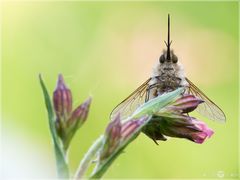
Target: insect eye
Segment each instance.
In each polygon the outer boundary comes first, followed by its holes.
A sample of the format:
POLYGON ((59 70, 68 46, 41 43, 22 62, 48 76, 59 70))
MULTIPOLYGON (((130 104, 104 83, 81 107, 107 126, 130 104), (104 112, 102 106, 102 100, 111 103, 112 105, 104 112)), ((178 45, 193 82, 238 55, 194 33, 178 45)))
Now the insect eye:
POLYGON ((160 64, 161 63, 164 63, 165 59, 164 55, 161 55, 159 59, 160 64))
POLYGON ((178 61, 178 57, 175 55, 173 55, 172 60, 173 63, 177 63, 178 61))

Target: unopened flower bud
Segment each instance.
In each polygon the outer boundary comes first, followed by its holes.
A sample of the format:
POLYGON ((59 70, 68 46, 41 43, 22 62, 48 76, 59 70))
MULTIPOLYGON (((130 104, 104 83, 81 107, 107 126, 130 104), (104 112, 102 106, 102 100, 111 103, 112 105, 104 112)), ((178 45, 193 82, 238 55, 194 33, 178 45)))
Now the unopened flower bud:
POLYGON ((64 82, 63 76, 60 74, 58 78, 57 86, 53 94, 53 100, 54 108, 57 118, 57 120, 61 120, 66 121, 70 114, 72 110, 72 95, 70 89, 67 88, 64 82))
POLYGON ((86 120, 88 115, 88 114, 92 98, 88 98, 85 102, 80 105, 72 112, 71 116, 68 121, 68 125, 71 126, 75 126, 77 122, 78 129, 86 120))
POLYGON ((127 139, 136 132, 137 129, 144 123, 147 118, 147 116, 143 117, 142 117, 138 119, 133 119, 128 121, 124 123, 123 123, 121 131, 121 135, 123 140, 127 139))
POLYGON ((169 108, 175 111, 181 111, 183 113, 187 113, 191 112, 195 109, 196 109, 198 105, 204 102, 204 101, 192 95, 185 95, 175 101, 169 108))
POLYGON ((104 159, 110 155, 117 147, 120 142, 121 134, 121 126, 120 115, 119 113, 111 123, 110 121, 110 123, 106 129, 105 133, 105 137, 106 137, 104 146, 101 154, 100 159, 104 159))

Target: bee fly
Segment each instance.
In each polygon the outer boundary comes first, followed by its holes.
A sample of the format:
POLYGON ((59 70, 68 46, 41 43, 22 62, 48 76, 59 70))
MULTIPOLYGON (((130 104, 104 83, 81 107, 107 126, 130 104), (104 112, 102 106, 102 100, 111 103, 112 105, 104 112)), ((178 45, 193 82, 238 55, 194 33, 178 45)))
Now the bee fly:
POLYGON ((205 102, 198 106, 196 110, 201 114, 212 120, 223 122, 227 121, 225 115, 221 109, 212 101, 198 88, 187 78, 185 77, 183 68, 181 64, 179 63, 178 58, 170 48, 172 41, 170 41, 170 17, 168 14, 168 39, 165 43, 167 48, 160 57, 157 66, 153 69, 153 73, 151 77, 146 81, 124 100, 120 104, 115 107, 111 113, 111 118, 114 118, 119 112, 122 118, 125 118, 129 116, 141 105, 151 99, 161 95, 162 94, 168 92, 173 91, 179 87, 185 87, 185 94, 191 94, 203 100, 205 102))

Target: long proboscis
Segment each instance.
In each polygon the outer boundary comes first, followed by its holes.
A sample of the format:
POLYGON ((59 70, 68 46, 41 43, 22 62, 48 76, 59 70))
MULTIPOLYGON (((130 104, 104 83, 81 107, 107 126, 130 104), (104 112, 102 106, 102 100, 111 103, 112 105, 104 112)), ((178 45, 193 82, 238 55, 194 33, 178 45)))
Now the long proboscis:
POLYGON ((167 60, 170 60, 170 44, 171 46, 170 37, 170 16, 168 13, 168 37, 167 44, 165 41, 165 43, 167 47, 167 60))

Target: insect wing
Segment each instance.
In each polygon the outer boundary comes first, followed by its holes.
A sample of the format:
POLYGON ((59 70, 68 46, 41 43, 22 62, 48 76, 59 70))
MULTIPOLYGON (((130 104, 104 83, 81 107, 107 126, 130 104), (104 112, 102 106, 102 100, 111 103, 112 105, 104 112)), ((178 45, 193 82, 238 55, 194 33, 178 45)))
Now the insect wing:
POLYGON ((186 77, 187 82, 189 83, 189 87, 187 89, 187 93, 190 94, 194 95, 194 96, 198 97, 204 101, 206 101, 205 102, 199 105, 196 110, 197 111, 204 116, 205 116, 210 119, 215 121, 224 122, 226 121, 226 117, 223 111, 212 101, 198 88, 188 79, 186 77))
POLYGON ((121 118, 124 119, 128 117, 141 105, 145 102, 145 101, 148 85, 149 87, 148 82, 152 79, 150 78, 146 81, 132 93, 124 100, 115 107, 111 113, 110 118, 113 119, 115 118, 118 113, 120 113, 121 118))

